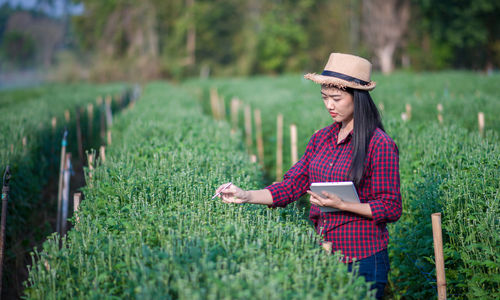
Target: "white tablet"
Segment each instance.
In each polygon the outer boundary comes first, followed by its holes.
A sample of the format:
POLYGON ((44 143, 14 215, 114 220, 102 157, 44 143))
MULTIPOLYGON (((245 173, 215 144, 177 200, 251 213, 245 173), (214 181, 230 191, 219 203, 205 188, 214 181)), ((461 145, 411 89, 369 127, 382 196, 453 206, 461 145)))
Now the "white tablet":
MULTIPOLYGON (((346 182, 326 182, 312 183, 310 187, 311 191, 321 196, 323 191, 325 191, 331 194, 335 194, 340 197, 343 201, 356 203, 360 203, 360 201, 355 187, 352 181, 348 181, 346 182)), ((322 212, 335 212, 340 210, 330 207, 319 207, 322 212)))

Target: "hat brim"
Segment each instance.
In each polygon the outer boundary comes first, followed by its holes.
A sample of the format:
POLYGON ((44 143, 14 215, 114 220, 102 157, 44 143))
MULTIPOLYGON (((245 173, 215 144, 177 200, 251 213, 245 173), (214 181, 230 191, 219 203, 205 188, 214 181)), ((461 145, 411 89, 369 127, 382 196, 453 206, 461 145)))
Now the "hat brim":
POLYGON ((305 78, 319 84, 324 85, 329 85, 338 87, 344 89, 347 87, 356 89, 369 91, 373 90, 376 86, 376 82, 371 81, 366 85, 362 85, 355 82, 348 81, 341 79, 329 76, 320 75, 315 73, 309 73, 304 75, 304 79, 305 78))

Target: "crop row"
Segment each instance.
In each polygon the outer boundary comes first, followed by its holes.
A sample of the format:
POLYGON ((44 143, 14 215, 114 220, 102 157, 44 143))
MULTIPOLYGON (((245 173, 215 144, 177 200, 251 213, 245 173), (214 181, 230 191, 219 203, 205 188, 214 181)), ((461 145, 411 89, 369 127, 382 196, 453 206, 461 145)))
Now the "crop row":
POLYGON ((233 181, 245 188, 258 188, 262 186, 261 174, 257 165, 250 162, 239 135, 230 135, 228 123, 215 121, 203 113, 195 98, 180 88, 161 83, 149 84, 135 109, 122 113, 113 123, 113 144, 107 148, 106 161, 93 170, 92 179, 84 190, 85 197, 78 212, 79 221, 62 241, 62 248, 58 248, 58 238, 56 234, 44 244, 43 251, 36 252, 27 284, 26 297, 32 299, 92 298, 189 299, 363 299, 371 295, 362 279, 354 277, 336 257, 325 254, 318 245, 319 239, 300 211, 292 209, 277 210, 247 205, 227 205, 218 200, 210 200, 215 188, 222 182, 233 181))
MULTIPOLYGON (((56 203, 52 197, 53 187, 49 185, 58 174, 60 148, 63 129, 67 127, 69 134, 68 149, 76 155, 77 151, 75 120, 77 107, 84 109, 91 102, 94 106, 94 120, 91 120, 95 131, 93 137, 85 134, 83 140, 85 147, 99 144, 99 118, 102 108, 94 104, 98 96, 110 95, 114 97, 124 92, 124 86, 118 84, 101 86, 81 84, 77 85, 48 85, 35 88, 0 91, 0 98, 0 172, 3 177, 6 166, 10 166, 12 177, 10 184, 10 196, 7 212, 3 283, 4 291, 8 290, 11 297, 21 285, 23 272, 18 273, 29 261, 26 257, 32 246, 41 241, 53 230, 51 223, 56 211, 56 203)), ((82 132, 88 133, 88 121, 86 113, 81 113, 82 132)))
MULTIPOLYGON (((376 78, 378 85, 372 95, 379 107, 383 106, 382 116, 386 130, 398 145, 400 153, 401 190, 403 198, 403 216, 397 223, 389 225, 391 240, 389 247, 392 269, 390 277, 393 298, 405 297, 418 299, 436 296, 430 213, 442 212, 445 243, 446 274, 449 294, 454 298, 499 298, 500 264, 497 250, 500 245, 500 226, 498 219, 500 212, 499 189, 500 164, 499 121, 495 116, 500 112, 499 103, 496 99, 498 92, 498 76, 487 77, 467 73, 451 72, 439 74, 397 74, 393 76, 376 78), (480 110, 486 114, 486 131, 484 137, 480 137, 477 128, 477 114, 480 110), (406 102, 412 105, 412 119, 404 121, 399 117, 405 110, 406 102), (443 107, 443 124, 438 122, 436 106, 441 103, 443 107)), ((325 110, 320 94, 319 86, 295 76, 283 76, 274 78, 262 77, 246 79, 193 80, 187 86, 201 89, 201 100, 207 113, 211 111, 208 100, 210 88, 216 88, 225 100, 226 108, 229 113, 229 100, 237 96, 243 103, 263 112, 264 165, 269 174, 275 174, 276 156, 276 117, 279 112, 284 116, 284 166, 290 166, 290 150, 288 125, 294 123, 298 126, 299 153, 303 153, 307 141, 313 132, 331 123, 331 118, 325 110)), ((302 204, 307 208, 307 202, 303 199, 302 204)), ((253 147, 250 152, 257 153, 253 147)))

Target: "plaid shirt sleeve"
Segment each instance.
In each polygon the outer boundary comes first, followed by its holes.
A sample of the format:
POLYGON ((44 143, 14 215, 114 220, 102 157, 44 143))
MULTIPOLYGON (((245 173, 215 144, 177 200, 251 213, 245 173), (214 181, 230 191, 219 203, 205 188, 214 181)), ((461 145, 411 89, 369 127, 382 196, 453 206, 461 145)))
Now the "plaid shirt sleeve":
POLYGON ((372 212, 373 219, 377 224, 382 223, 388 223, 397 221, 400 217, 402 212, 402 208, 400 190, 399 162, 398 153, 398 149, 396 145, 391 139, 382 137, 374 145, 371 160, 372 181, 371 188, 371 193, 375 198, 369 202, 372 212))
POLYGON ((301 196, 305 194, 309 186, 309 162, 315 148, 314 143, 316 133, 311 138, 307 146, 304 154, 301 158, 284 176, 284 180, 266 187, 272 194, 273 202, 274 203, 268 206, 272 208, 279 207, 284 207, 300 198, 301 196))

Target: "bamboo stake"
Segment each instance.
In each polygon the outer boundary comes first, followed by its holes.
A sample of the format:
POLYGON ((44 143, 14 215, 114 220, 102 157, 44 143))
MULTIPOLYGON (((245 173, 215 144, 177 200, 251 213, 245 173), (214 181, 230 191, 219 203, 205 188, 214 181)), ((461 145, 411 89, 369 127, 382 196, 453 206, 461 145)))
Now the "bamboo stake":
POLYGON ((93 173, 94 167, 94 155, 95 154, 91 153, 87 155, 88 159, 88 166, 89 170, 88 174, 89 182, 89 186, 92 186, 93 173))
POLYGON ((401 114, 401 119, 406 122, 408 120, 408 116, 407 116, 406 112, 402 113, 401 114))
POLYGON ((379 106, 380 111, 384 111, 384 105, 382 101, 381 103, 380 101, 379 106))
POLYGON ((79 158, 82 163, 83 163, 84 159, 83 152, 83 143, 81 127, 80 116, 80 110, 78 107, 76 110, 76 117, 75 115, 76 121, 76 128, 78 152, 79 158))
POLYGON ((55 135, 57 123, 57 119, 56 117, 52 117, 51 122, 52 130, 52 134, 55 135))
POLYGON ((69 110, 65 110, 65 111, 64 113, 66 122, 69 123, 70 119, 70 114, 69 110))
POLYGON ((210 91, 210 101, 212 113, 213 118, 217 120, 219 119, 218 117, 217 96, 217 92, 215 88, 211 88, 210 91))
POLYGON ((442 114, 443 110, 443 106, 440 102, 437 106, 438 114, 438 120, 442 125, 443 121, 443 117, 442 114))
POLYGON ((239 106, 239 102, 237 98, 232 98, 231 103, 231 119, 232 129, 235 130, 237 129, 238 125, 238 116, 239 106))
POLYGON ((485 122, 484 114, 483 112, 479 112, 478 115, 478 119, 479 131, 481 136, 484 136, 484 132, 485 122))
POLYGON ((105 152, 105 146, 100 146, 100 154, 101 162, 104 163, 105 163, 106 159, 105 152))
POLYGON ((282 179, 283 167, 283 116, 282 114, 278 114, 277 119, 277 143, 276 164, 276 181, 280 181, 282 179))
POLYGON ((96 104, 98 108, 99 107, 102 105, 103 101, 102 96, 98 96, 96 100, 96 104))
POLYGON ((411 104, 407 103, 405 107, 406 109, 406 111, 407 119, 410 120, 412 116, 412 108, 411 104))
POLYGON ((67 130, 65 130, 63 135, 61 152, 60 165, 59 181, 58 190, 58 195, 57 199, 58 203, 57 217, 56 224, 56 232, 60 233, 60 222, 62 199, 63 179, 66 154, 67 138, 67 134, 68 134, 67 130))
POLYGON ((252 124, 251 117, 251 109, 249 105, 246 105, 244 110, 245 122, 245 123, 246 143, 248 152, 251 153, 252 141, 252 127, 251 122, 252 124))
POLYGON ((112 144, 112 140, 111 131, 109 128, 107 131, 107 145, 111 145, 112 144))
POLYGON ((93 129, 94 111, 93 113, 94 107, 92 103, 89 103, 87 106, 87 110, 88 126, 87 131, 88 129, 88 140, 91 141, 92 141, 93 133, 93 129))
POLYGON ((28 138, 24 137, 23 136, 22 141, 23 150, 26 148, 27 144, 27 139, 28 138))
POLYGON ((2 295, 2 290, 3 268, 4 253, 5 243, 5 232, 8 203, 10 187, 10 181, 11 177, 10 168, 8 164, 3 177, 2 196, 2 204, 0 232, 0 295, 2 295))
POLYGON ((106 121, 107 129, 110 129, 112 126, 112 117, 111 100, 112 100, 111 96, 107 96, 106 99, 105 103, 106 121))
POLYGON ((298 161, 297 141, 297 127, 295 124, 291 124, 290 126, 291 146, 291 158, 292 166, 296 164, 298 161))
POLYGON ((441 217, 441 213, 435 213, 431 215, 433 232, 434 246, 435 257, 436 269, 437 285, 438 297, 439 300, 446 299, 446 282, 444 265, 443 248, 442 240, 441 217))
POLYGON ((64 180, 62 196, 62 207, 61 224, 60 226, 61 230, 60 235, 62 236, 66 234, 67 219, 68 213, 69 196, 70 188, 71 161, 71 153, 67 153, 66 156, 65 163, 64 176, 63 174, 64 180))
POLYGON ((73 208, 74 214, 76 218, 76 223, 79 223, 79 216, 78 211, 81 199, 81 193, 74 193, 73 204, 73 208))
POLYGON ((102 104, 102 100, 101 98, 97 98, 100 100, 101 104, 99 104, 100 123, 100 132, 101 140, 104 141, 106 137, 106 124, 104 108, 102 104))
POLYGON ((264 163, 264 149, 263 145, 262 126, 261 113, 259 109, 256 109, 254 112, 255 123, 256 131, 256 140, 257 146, 258 160, 263 167, 264 163))

